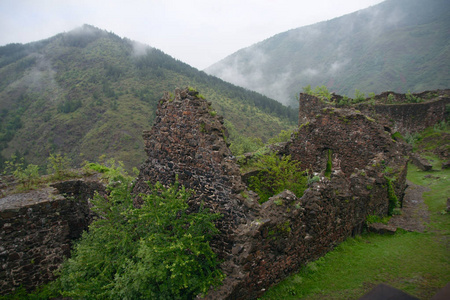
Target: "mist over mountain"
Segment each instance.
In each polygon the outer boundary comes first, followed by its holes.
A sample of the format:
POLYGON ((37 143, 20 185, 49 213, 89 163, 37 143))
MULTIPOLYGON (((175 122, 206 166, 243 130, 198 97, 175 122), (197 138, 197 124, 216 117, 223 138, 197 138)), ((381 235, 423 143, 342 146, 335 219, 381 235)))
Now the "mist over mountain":
POLYGON ((129 40, 88 25, 69 32, 62 33, 48 39, 28 44, 10 44, 0 48, 0 165, 14 154, 25 158, 27 162, 37 164, 44 168, 48 155, 55 153, 67 154, 78 166, 83 160, 96 161, 101 155, 123 161, 127 168, 138 167, 144 158, 142 131, 150 129, 154 121, 157 104, 164 92, 189 86, 198 90, 212 105, 216 112, 224 117, 227 124, 234 129, 236 135, 265 140, 277 134, 283 129, 291 128, 296 125, 297 112, 257 93, 232 85, 189 66, 152 47, 129 40))
POLYGON ((450 81, 450 3, 445 0, 388 0, 375 6, 331 20, 283 32, 247 48, 238 51, 206 69, 208 73, 240 86, 260 92, 285 104, 298 105, 295 96, 306 86, 326 85, 330 91, 350 96, 358 89, 365 93, 373 92, 378 93, 389 90, 400 92, 417 92, 429 89, 448 88, 450 81))

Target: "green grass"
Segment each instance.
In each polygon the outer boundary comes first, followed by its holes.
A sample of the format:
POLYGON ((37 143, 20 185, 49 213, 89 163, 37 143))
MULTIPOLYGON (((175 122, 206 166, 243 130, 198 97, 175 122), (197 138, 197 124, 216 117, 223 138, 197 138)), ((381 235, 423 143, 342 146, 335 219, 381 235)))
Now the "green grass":
POLYGON ((450 258, 448 247, 450 229, 449 222, 450 215, 445 212, 446 200, 450 193, 450 170, 441 170, 439 160, 435 157, 433 163, 437 170, 425 172, 412 165, 408 169, 408 179, 414 183, 426 186, 432 190, 423 195, 430 212, 430 224, 426 233, 407 232, 400 230, 394 236, 386 235, 366 234, 353 238, 348 239, 326 255, 318 260, 310 263, 296 274, 289 277, 268 291, 261 299, 357 299, 370 290, 377 284, 386 283, 421 299, 430 299, 436 292, 450 281, 450 258))

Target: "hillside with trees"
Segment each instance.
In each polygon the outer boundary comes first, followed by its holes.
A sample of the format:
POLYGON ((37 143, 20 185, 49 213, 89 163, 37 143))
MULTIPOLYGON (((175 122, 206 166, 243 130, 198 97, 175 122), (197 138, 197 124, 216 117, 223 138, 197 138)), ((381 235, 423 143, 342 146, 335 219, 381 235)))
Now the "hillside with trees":
POLYGON ((243 87, 260 92, 283 103, 297 105, 296 97, 303 87, 309 85, 313 87, 326 85, 330 91, 353 97, 356 88, 365 94, 389 91, 404 93, 447 88, 450 81, 450 6, 446 0, 388 0, 375 6, 337 18, 311 25, 290 30, 276 35, 233 54, 206 69, 206 72, 243 87))
POLYGON ((165 91, 172 91, 176 88, 192 87, 198 90, 212 105, 216 112, 223 116, 231 134, 231 143, 245 150, 276 135, 282 130, 293 128, 297 122, 297 112, 255 92, 227 83, 176 60, 159 50, 118 36, 85 24, 76 30, 60 34, 45 40, 27 44, 10 44, 0 48, 0 135, 1 165, 13 155, 25 158, 26 162, 39 165, 44 171, 47 158, 52 154, 60 153, 71 159, 73 165, 79 165, 83 160, 96 161, 101 155, 123 161, 128 169, 139 166, 144 158, 142 131, 151 128, 159 100, 165 91))

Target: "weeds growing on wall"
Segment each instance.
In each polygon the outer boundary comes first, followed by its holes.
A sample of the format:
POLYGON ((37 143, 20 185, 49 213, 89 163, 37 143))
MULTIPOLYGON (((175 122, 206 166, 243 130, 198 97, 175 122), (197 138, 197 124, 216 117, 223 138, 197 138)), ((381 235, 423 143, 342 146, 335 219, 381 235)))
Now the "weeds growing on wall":
POLYGON ((39 169, 37 165, 30 164, 26 165, 23 158, 20 159, 13 155, 10 160, 5 162, 5 170, 4 174, 8 174, 13 176, 19 183, 18 191, 27 190, 31 189, 34 185, 38 183, 40 177, 39 173, 39 169))
POLYGON ((260 199, 260 203, 264 203, 271 197, 287 189, 293 192, 297 197, 301 197, 307 185, 307 178, 304 172, 300 171, 300 162, 292 161, 290 155, 281 157, 273 153, 272 153, 261 156, 255 164, 255 166, 259 171, 258 175, 250 177, 249 182, 249 187, 259 195, 260 199))

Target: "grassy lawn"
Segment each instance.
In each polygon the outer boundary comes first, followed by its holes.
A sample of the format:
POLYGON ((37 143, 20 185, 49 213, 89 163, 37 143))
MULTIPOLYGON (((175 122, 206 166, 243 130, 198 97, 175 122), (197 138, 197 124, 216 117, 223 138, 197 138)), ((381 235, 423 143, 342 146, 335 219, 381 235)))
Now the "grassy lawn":
POLYGON ((386 283, 421 299, 430 299, 436 292, 450 281, 450 223, 450 214, 445 213, 447 197, 450 197, 450 170, 440 170, 441 162, 435 157, 427 157, 433 159, 434 170, 425 172, 410 164, 408 170, 408 179, 414 183, 426 186, 432 190, 423 194, 424 200, 430 211, 430 223, 425 233, 407 232, 398 229, 396 234, 391 236, 387 235, 365 234, 357 237, 348 239, 322 258, 311 263, 266 292, 262 299, 357 299, 363 295, 379 283, 386 283))

